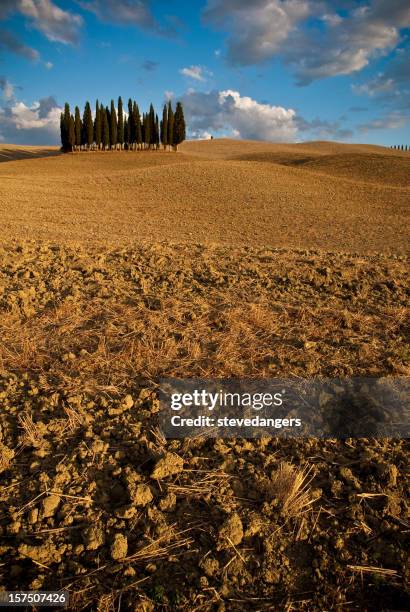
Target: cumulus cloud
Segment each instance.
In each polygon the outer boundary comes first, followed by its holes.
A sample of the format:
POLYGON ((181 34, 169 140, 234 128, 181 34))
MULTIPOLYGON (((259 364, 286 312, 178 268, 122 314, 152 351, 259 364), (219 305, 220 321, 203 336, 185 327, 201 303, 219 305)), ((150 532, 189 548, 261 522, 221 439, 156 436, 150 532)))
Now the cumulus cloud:
POLYGON ((25 45, 16 37, 12 33, 7 30, 0 28, 0 51, 2 50, 10 52, 30 60, 34 61, 38 60, 40 56, 37 50, 34 49, 25 45))
POLYGON ((183 68, 179 71, 182 75, 192 79, 204 82, 207 78, 207 76, 212 76, 212 73, 205 68, 201 66, 197 65, 191 65, 191 66, 183 68))
POLYGON ((329 122, 319 118, 309 121, 298 115, 295 110, 260 102, 233 90, 201 92, 190 90, 181 98, 188 124, 190 138, 207 139, 212 135, 219 136, 229 136, 235 138, 281 142, 292 142, 311 139, 350 140, 353 136, 353 131, 344 127, 342 121, 329 122))
POLYGON ((297 135, 296 114, 294 110, 267 104, 262 104, 247 96, 241 96, 239 92, 231 90, 217 91, 216 90, 206 93, 191 90, 182 97, 185 113, 192 137, 209 138, 212 133, 220 133, 239 138, 273 141, 294 141, 297 135))
POLYGON ((299 85, 307 85, 314 80, 339 75, 347 75, 361 70, 369 64, 372 59, 388 53, 396 48, 401 38, 401 31, 410 26, 410 3, 406 0, 370 0, 365 4, 353 1, 345 3, 343 12, 335 12, 332 8, 333 3, 329 0, 256 0, 250 4, 247 0, 209 0, 204 13, 206 22, 228 29, 227 58, 232 64, 251 65, 278 56, 293 68, 299 85))
POLYGON ((176 28, 177 22, 175 18, 169 17, 167 26, 163 26, 157 21, 152 13, 150 5, 150 0, 83 0, 78 2, 83 9, 87 10, 95 14, 101 20, 105 22, 133 25, 155 31, 160 34, 167 36, 174 36, 176 33, 176 28))
POLYGON ((3 141, 16 144, 29 144, 38 145, 57 144, 59 141, 59 134, 60 114, 62 110, 57 104, 52 96, 41 99, 30 106, 21 101, 12 100, 10 104, 0 109, 0 136, 3 141))

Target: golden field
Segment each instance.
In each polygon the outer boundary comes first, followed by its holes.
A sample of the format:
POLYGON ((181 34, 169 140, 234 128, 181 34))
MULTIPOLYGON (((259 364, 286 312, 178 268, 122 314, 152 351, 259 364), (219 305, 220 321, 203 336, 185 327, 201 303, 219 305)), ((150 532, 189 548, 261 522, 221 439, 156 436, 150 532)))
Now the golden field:
MULTIPOLYGON (((184 143, 179 153, 159 152, 96 152, 51 156, 58 152, 48 149, 33 149, 33 158, 0 164, 0 206, 3 237, 7 239, 21 237, 50 240, 129 244, 136 241, 200 242, 204 244, 243 245, 367 252, 403 252, 408 246, 407 224, 410 195, 410 155, 379 147, 338 145, 330 143, 312 143, 301 145, 281 145, 225 140, 184 143)), ((0 151, 0 158, 10 160, 14 150, 4 144, 0 151)), ((14 148, 16 157, 30 156, 30 149, 14 148)))
POLYGON ((409 376, 408 330, 410 155, 374 146, 325 143, 286 145, 226 140, 186 142, 179 152, 95 152, 60 155, 56 149, 0 146, 0 167, 0 585, 3 590, 68 588, 72 610, 200 611, 267 610, 319 612, 326 610, 403 610, 408 608, 408 445, 406 440, 360 439, 165 440, 158 427, 156 391, 160 377, 290 377, 409 376))

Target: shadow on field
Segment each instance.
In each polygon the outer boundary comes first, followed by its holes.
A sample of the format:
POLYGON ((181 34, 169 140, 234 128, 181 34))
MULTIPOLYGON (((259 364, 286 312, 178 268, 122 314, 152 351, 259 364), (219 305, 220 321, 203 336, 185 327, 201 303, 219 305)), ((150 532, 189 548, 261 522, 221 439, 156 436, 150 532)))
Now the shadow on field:
POLYGON ((297 153, 288 153, 290 152, 282 153, 261 152, 257 153, 236 155, 231 158, 234 161, 245 161, 265 163, 271 163, 289 166, 302 166, 317 159, 317 156, 308 156, 297 153))
POLYGON ((260 152, 233 156, 231 160, 263 163, 268 164, 276 164, 295 168, 299 167, 309 171, 318 172, 331 176, 353 180, 388 185, 401 188, 410 186, 410 157, 407 152, 397 152, 397 154, 365 153, 356 153, 352 152, 346 153, 309 155, 298 153, 291 153, 287 152, 260 152))
POLYGON ((52 157, 62 155, 62 152, 57 148, 48 147, 40 148, 27 148, 9 147, 0 147, 0 163, 22 160, 28 159, 32 159, 48 157, 52 157))

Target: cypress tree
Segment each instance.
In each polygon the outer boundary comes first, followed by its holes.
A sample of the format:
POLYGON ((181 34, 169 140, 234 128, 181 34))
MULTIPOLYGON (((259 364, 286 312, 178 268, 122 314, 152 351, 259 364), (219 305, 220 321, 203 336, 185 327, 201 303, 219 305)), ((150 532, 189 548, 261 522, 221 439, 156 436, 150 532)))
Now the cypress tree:
POLYGON ((111 148, 116 148, 117 144, 117 117, 113 99, 112 101, 111 99, 110 121, 110 138, 111 148))
POLYGON ((101 109, 98 100, 96 102, 95 118, 94 127, 94 138, 98 151, 101 147, 102 134, 101 113, 101 109))
POLYGON ((68 146, 70 151, 73 151, 75 147, 76 140, 75 127, 75 121, 73 116, 71 115, 69 120, 68 139, 68 146))
POLYGON ((163 117, 161 123, 161 142, 164 148, 165 149, 166 149, 168 142, 168 115, 167 106, 165 103, 163 110, 163 117))
POLYGON ((117 141, 120 146, 120 149, 123 149, 124 141, 124 122, 123 105, 121 97, 119 97, 118 100, 118 113, 117 136, 117 141))
POLYGON ((83 116, 82 144, 86 146, 88 150, 92 145, 94 141, 94 126, 92 117, 91 108, 88 100, 85 105, 83 116))
POLYGON ((158 151, 159 148, 160 141, 159 126, 159 119, 157 113, 155 116, 155 146, 158 151))
POLYGON ((124 145, 125 149, 128 149, 129 137, 129 128, 128 119, 125 115, 124 120, 124 145))
POLYGON ((184 141, 186 137, 186 128, 184 116, 183 109, 181 102, 178 102, 176 108, 174 120, 173 140, 173 144, 178 151, 178 145, 184 141))
POLYGON ((171 101, 169 101, 168 106, 168 130, 167 137, 168 145, 169 147, 173 146, 174 142, 174 113, 172 107, 171 101))
POLYGON ((145 114, 144 112, 142 116, 141 129, 142 139, 142 143, 145 144, 145 127, 146 121, 145 114))
POLYGON ((142 141, 143 143, 142 135, 141 118, 139 109, 138 105, 134 102, 133 113, 135 129, 135 138, 137 145, 138 149, 142 148, 142 141))
POLYGON ((149 149, 150 147, 155 145, 155 112, 152 103, 150 104, 149 115, 149 149))
POLYGON ((62 142, 63 150, 68 151, 70 146, 69 143, 70 117, 71 119, 70 108, 69 103, 65 103, 64 112, 62 117, 61 130, 62 142))
POLYGON ((61 144, 61 148, 64 149, 66 140, 65 133, 64 118, 64 114, 62 113, 60 113, 60 130, 61 144))
POLYGON ((151 145, 151 129, 152 129, 150 120, 151 120, 150 112, 145 115, 145 140, 147 148, 149 149, 151 145))
POLYGON ((151 135, 150 133, 151 140, 151 144, 154 148, 155 146, 156 141, 155 122, 155 111, 153 105, 154 104, 150 104, 149 116, 150 118, 150 125, 151 135))
POLYGON ((110 111, 107 105, 105 109, 105 110, 107 118, 108 123, 108 127, 109 141, 111 145, 111 135, 110 133, 111 123, 110 111))
POLYGON ((75 144, 76 151, 77 150, 81 147, 81 143, 82 125, 79 107, 77 105, 75 108, 75 144))
POLYGON ((109 123, 107 113, 108 108, 102 108, 101 111, 102 134, 102 140, 103 150, 106 150, 110 145, 110 140, 109 123))
POLYGON ((128 109, 129 113, 128 122, 129 143, 129 147, 132 151, 133 147, 133 146, 136 141, 136 134, 134 117, 133 110, 133 104, 131 98, 130 98, 128 102, 128 109))

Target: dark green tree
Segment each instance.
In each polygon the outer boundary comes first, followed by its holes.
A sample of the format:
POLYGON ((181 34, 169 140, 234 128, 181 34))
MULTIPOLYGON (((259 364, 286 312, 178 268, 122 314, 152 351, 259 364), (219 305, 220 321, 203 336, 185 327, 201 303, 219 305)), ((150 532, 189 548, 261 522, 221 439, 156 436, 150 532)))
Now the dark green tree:
POLYGON ((89 102, 87 101, 85 105, 83 116, 82 144, 86 146, 88 150, 93 145, 94 139, 94 127, 91 109, 89 102))
POLYGON ((160 135, 161 139, 161 142, 164 148, 165 149, 166 149, 168 142, 168 109, 166 104, 165 103, 163 110, 163 115, 161 123, 161 131, 160 135))
POLYGON ((157 113, 155 116, 155 147, 158 151, 159 148, 160 142, 160 136, 159 119, 157 113))
POLYGON ((145 140, 146 124, 146 116, 143 112, 141 124, 142 141, 143 145, 145 145, 146 139, 145 140))
POLYGON ((136 141, 136 134, 134 117, 133 108, 133 104, 131 98, 130 98, 128 102, 128 112, 129 114, 128 119, 129 127, 128 125, 129 137, 129 147, 131 150, 134 148, 134 144, 136 141))
POLYGON ((168 104, 168 132, 167 136, 168 144, 169 147, 173 146, 174 142, 174 114, 171 101, 169 101, 168 104))
POLYGON ((152 103, 150 104, 149 115, 149 131, 150 129, 149 135, 150 139, 148 145, 149 143, 149 148, 154 147, 155 147, 156 138, 155 131, 155 113, 154 108, 152 103))
POLYGON ((108 106, 106 106, 105 111, 106 112, 109 129, 109 135, 110 147, 111 145, 111 136, 110 132, 111 124, 111 120, 110 111, 108 106))
POLYGON ((128 118, 126 117, 124 117, 124 145, 125 149, 128 149, 129 137, 129 127, 128 118))
POLYGON ((117 116, 116 111, 113 100, 111 100, 110 119, 110 138, 111 148, 116 148, 117 144, 117 116))
POLYGON ((80 113, 79 107, 77 105, 75 108, 75 145, 76 150, 79 150, 81 146, 82 127, 82 123, 80 113))
POLYGON ((67 105, 68 107, 68 117, 70 114, 69 110, 69 106, 66 102, 65 104, 65 108, 64 113, 61 113, 60 118, 60 123, 61 143, 61 147, 63 151, 67 151, 68 139, 68 133, 66 116, 67 112, 67 105))
POLYGON ((60 115, 60 130, 61 144, 61 148, 64 149, 66 144, 65 126, 64 121, 64 115, 62 112, 60 115))
POLYGON ((70 107, 68 103, 65 103, 64 110, 61 120, 61 135, 62 147, 64 151, 69 151, 70 149, 69 137, 70 123, 71 115, 70 111, 70 107))
POLYGON ((73 116, 71 114, 69 122, 68 137, 68 146, 70 151, 73 151, 75 147, 76 143, 75 125, 75 121, 73 116))
POLYGON ((146 147, 149 149, 151 145, 151 137, 152 139, 151 132, 151 119, 150 112, 145 114, 145 139, 146 147))
POLYGON ((141 118, 139 108, 135 101, 134 103, 133 112, 133 119, 135 127, 135 138, 137 145, 138 148, 141 149, 143 140, 142 137, 142 133, 141 118))
POLYGON ((121 97, 119 97, 118 100, 118 112, 117 135, 117 141, 120 146, 120 149, 123 149, 124 141, 124 122, 123 105, 121 97))
POLYGON ((186 128, 183 109, 181 102, 177 102, 176 109, 174 119, 173 142, 174 147, 178 150, 178 145, 184 141, 186 137, 186 128))
POLYGON ((95 116, 94 125, 94 138, 96 145, 97 149, 101 149, 102 135, 101 110, 101 109, 98 100, 96 102, 95 116))
POLYGON ((102 141, 103 149, 105 150, 110 147, 110 135, 109 122, 107 112, 108 108, 102 108, 101 112, 102 132, 102 141))

